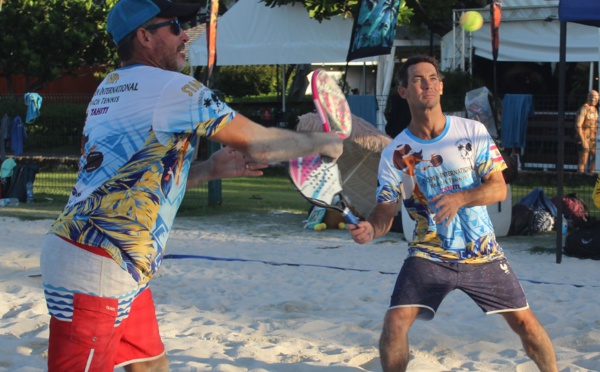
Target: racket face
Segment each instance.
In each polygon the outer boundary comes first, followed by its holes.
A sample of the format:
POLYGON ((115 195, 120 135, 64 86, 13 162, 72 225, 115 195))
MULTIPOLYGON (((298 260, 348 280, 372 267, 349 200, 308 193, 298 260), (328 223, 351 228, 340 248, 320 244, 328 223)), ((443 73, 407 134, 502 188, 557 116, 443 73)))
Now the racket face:
POLYGON ((320 155, 317 154, 293 159, 289 161, 289 172, 291 180, 303 196, 312 203, 321 207, 334 209, 341 212, 343 210, 336 205, 340 197, 342 189, 340 181, 340 173, 337 164, 332 162, 324 162, 320 155))
POLYGON ((322 121, 325 132, 336 132, 341 138, 346 138, 350 135, 352 128, 352 119, 350 109, 345 96, 335 80, 329 76, 325 70, 321 69, 317 69, 312 75, 311 84, 313 99, 316 108, 322 121))

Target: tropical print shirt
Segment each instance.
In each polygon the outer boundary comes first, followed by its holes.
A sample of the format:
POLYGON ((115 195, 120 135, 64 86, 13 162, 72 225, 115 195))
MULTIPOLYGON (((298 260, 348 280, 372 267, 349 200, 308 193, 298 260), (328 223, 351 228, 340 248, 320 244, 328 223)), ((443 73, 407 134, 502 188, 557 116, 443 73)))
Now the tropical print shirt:
POLYGON ((107 76, 97 89, 87 109, 77 179, 66 207, 52 226, 50 232, 81 245, 103 249, 141 284, 147 283, 160 265, 165 252, 165 246, 177 211, 183 198, 188 174, 198 136, 208 137, 227 125, 236 114, 210 90, 190 76, 143 65, 133 65, 116 70, 107 76))
POLYGON ((406 128, 383 150, 379 166, 377 198, 377 203, 398 203, 402 197, 403 206, 415 222, 414 240, 409 243, 409 256, 420 257, 441 262, 464 263, 479 263, 502 259, 503 253, 496 240, 492 224, 485 206, 461 207, 448 226, 444 223, 436 224, 433 219, 436 212, 435 206, 427 202, 435 196, 444 193, 452 193, 477 187, 482 184, 481 178, 493 172, 499 172, 507 167, 497 147, 484 126, 480 122, 457 117, 447 116, 444 131, 437 137, 430 140, 423 140, 416 137, 406 128))

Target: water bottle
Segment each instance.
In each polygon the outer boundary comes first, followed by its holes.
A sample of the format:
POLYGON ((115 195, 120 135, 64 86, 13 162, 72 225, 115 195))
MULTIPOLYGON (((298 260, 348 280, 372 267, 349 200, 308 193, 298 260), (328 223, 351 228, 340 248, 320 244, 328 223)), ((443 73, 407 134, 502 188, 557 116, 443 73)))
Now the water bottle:
POLYGON ((4 199, 0 199, 0 207, 11 206, 16 206, 19 204, 19 200, 16 198, 2 198, 4 199))
POLYGON ((33 183, 32 182, 28 182, 26 185, 26 203, 30 204, 34 203, 33 187, 33 183))
POLYGON ((567 221, 563 213, 562 215, 562 246, 564 247, 566 242, 566 238, 568 231, 568 226, 567 221))

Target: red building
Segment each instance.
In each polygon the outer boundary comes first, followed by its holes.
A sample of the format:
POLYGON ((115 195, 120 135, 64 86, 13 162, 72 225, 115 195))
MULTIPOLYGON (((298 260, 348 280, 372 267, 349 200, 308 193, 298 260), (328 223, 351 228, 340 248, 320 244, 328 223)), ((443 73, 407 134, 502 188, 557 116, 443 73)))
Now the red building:
MULTIPOLYGON (((45 94, 49 95, 58 94, 90 95, 94 93, 101 80, 95 77, 94 73, 97 69, 90 67, 82 67, 80 70, 73 74, 63 76, 49 83, 45 86, 35 92, 43 96, 45 94)), ((27 84, 26 77, 22 75, 13 75, 12 80, 12 92, 9 92, 7 79, 0 76, 0 95, 5 95, 10 94, 21 95, 27 93, 27 84)))

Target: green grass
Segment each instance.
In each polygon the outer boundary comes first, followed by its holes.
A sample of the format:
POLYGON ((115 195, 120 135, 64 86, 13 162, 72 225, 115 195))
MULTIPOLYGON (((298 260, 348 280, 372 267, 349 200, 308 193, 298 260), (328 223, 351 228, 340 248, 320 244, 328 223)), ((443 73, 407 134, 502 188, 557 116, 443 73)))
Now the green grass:
MULTIPOLYGON (((221 181, 222 199, 220 205, 208 206, 208 196, 207 185, 188 190, 178 214, 185 217, 226 214, 234 211, 251 213, 283 210, 297 214, 306 214, 310 206, 294 187, 282 167, 270 167, 265 171, 265 175, 260 177, 229 179, 221 181)), ((72 187, 75 182, 76 174, 74 170, 65 168, 52 172, 40 172, 36 177, 34 193, 36 204, 21 204, 16 207, 0 207, 0 216, 7 215, 16 216, 24 219, 45 218, 53 218, 58 215, 66 203, 72 187)), ((524 175, 511 185, 514 205, 536 187, 542 187, 549 198, 556 196, 556 177, 545 173, 524 175)), ((595 179, 588 178, 566 177, 564 184, 564 194, 575 193, 585 201, 589 208, 592 216, 600 219, 600 209, 596 208, 591 197, 595 179)))
POLYGON ((241 178, 222 180, 222 202, 218 205, 199 208, 183 203, 178 214, 182 216, 217 213, 245 212, 283 210, 295 213, 306 213, 310 206, 309 204, 294 187, 287 176, 272 174, 265 174, 264 176, 256 178, 241 178))
MULTIPOLYGON (((180 208, 178 215, 187 217, 196 216, 227 214, 231 212, 264 212, 278 210, 286 211, 296 214, 306 214, 310 206, 307 202, 294 187, 289 179, 281 169, 268 169, 262 177, 228 179, 221 181, 222 199, 220 204, 208 206, 208 198, 207 185, 188 190, 180 208)), ((76 177, 74 173, 40 172, 36 177, 34 193, 36 202, 32 204, 20 203, 17 207, 0 207, 0 216, 11 216, 27 220, 45 218, 55 218, 61 211, 67 201, 76 177), (54 185, 49 187, 44 185, 54 185)))
POLYGON ((553 255, 556 254, 556 248, 551 248, 545 247, 535 246, 529 249, 530 254, 535 255, 549 254, 553 255))

